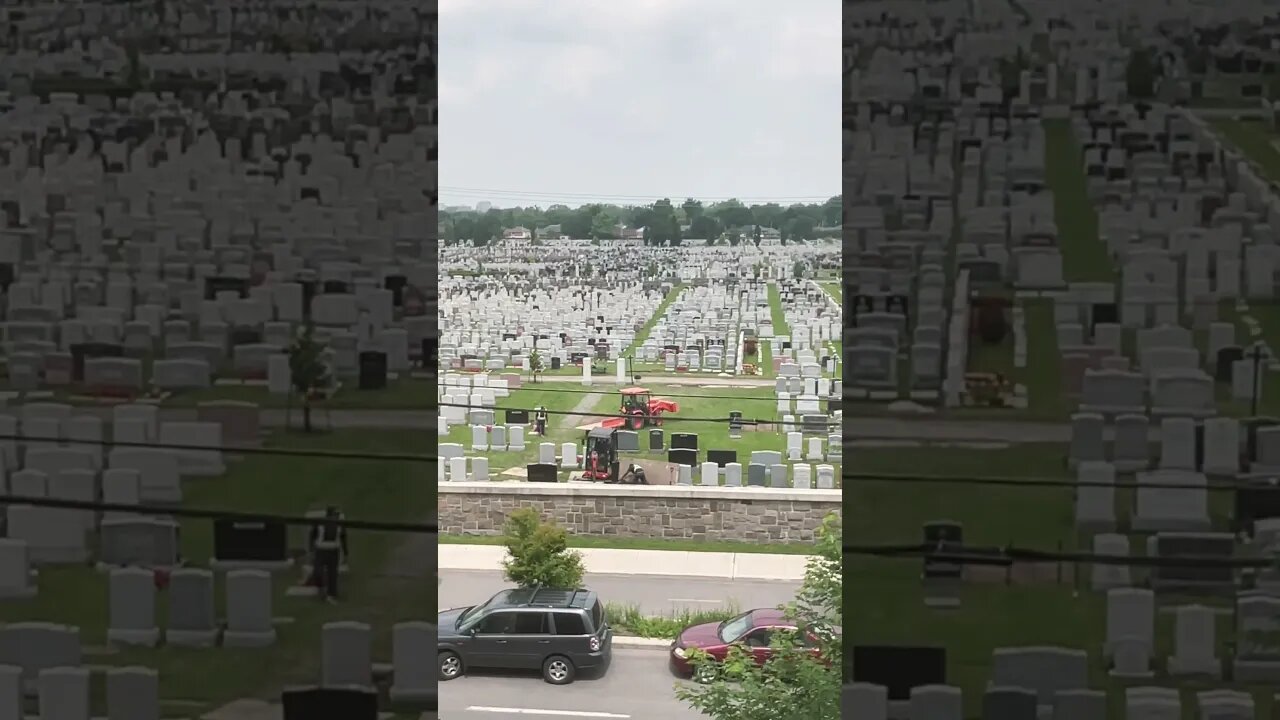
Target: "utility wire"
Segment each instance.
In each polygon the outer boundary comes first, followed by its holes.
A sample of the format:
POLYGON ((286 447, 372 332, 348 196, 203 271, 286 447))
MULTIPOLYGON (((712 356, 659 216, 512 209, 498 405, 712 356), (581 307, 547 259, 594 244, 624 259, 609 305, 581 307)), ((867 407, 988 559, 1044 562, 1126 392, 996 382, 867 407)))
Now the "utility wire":
POLYGON ((852 483, 974 485, 1039 488, 1075 488, 1088 487, 1126 489, 1146 489, 1203 490, 1217 492, 1273 488, 1280 491, 1280 482, 1275 478, 1268 478, 1268 482, 1215 481, 1201 485, 1167 482, 1145 482, 1117 480, 1113 482, 1065 479, 1035 478, 904 475, 889 473, 870 473, 855 471, 842 471, 841 478, 852 483))
MULTIPOLYGON (((344 451, 329 451, 233 446, 222 445, 218 446, 145 442, 130 442, 106 440, 46 438, 9 434, 0 434, 0 441, 15 441, 33 444, 46 444, 52 447, 68 448, 80 445, 111 447, 127 447, 155 449, 218 452, 237 454, 341 460, 410 462, 434 463, 437 459, 426 455, 391 453, 368 453, 344 451)), ((428 436, 424 430, 424 445, 428 436)))
MULTIPOLYGON (((653 397, 658 398, 735 400, 742 401, 764 401, 773 402, 777 400, 776 396, 710 395, 671 393, 652 393, 653 397)), ((551 388, 545 389, 541 387, 533 388, 526 386, 511 391, 518 392, 522 390, 532 390, 540 392, 581 395, 602 394, 599 390, 594 391, 586 390, 577 390, 569 388, 551 388)), ((838 396, 823 398, 819 396, 819 400, 824 400, 828 402, 842 402, 838 396)), ((470 386, 456 385, 443 385, 442 387, 453 387, 467 390, 470 386)), ((765 386, 754 387, 748 389, 757 390, 773 390, 765 386)), ((483 390, 482 386, 474 389, 483 390)), ((790 399, 796 399, 795 395, 790 399)), ((638 383, 643 381, 633 381, 638 383)))
POLYGON ((1148 556, 1049 551, 1012 547, 976 547, 950 543, 905 545, 862 545, 845 542, 843 546, 844 554, 881 557, 895 559, 919 559, 941 563, 981 565, 1009 565, 1021 562, 1064 562, 1133 567, 1248 568, 1272 568, 1277 564, 1273 558, 1240 556, 1230 557, 1196 555, 1148 556))
POLYGON ((473 196, 477 193, 518 198, 544 198, 553 200, 560 198, 581 202, 583 198, 590 199, 636 200, 652 203, 665 198, 671 201, 673 208, 679 208, 683 203, 683 199, 691 197, 696 200, 724 201, 737 199, 747 205, 751 200, 758 204, 787 201, 797 204, 823 204, 839 194, 780 197, 776 196, 713 196, 707 195, 675 194, 639 195, 563 192, 530 191, 441 185, 437 189, 443 193, 455 192, 460 195, 473 196))
MULTIPOLYGON (((291 516, 263 513, 252 513, 240 511, 154 506, 156 505, 112 503, 5 494, 0 496, 0 504, 19 505, 57 509, 117 512, 138 515, 178 517, 196 519, 231 520, 237 522, 275 522, 293 526, 314 526, 328 522, 324 517, 291 516)), ((437 534, 438 523, 396 523, 380 521, 356 520, 343 518, 337 523, 349 529, 402 533, 437 534)))
MULTIPOLYGON (((727 424, 732 423, 743 425, 775 425, 782 424, 780 420, 734 419, 728 417, 718 418, 688 418, 677 415, 647 416, 645 417, 661 417, 662 420, 670 422, 703 422, 727 424)), ((547 415, 556 415, 607 418, 620 418, 627 419, 635 416, 624 414, 599 413, 552 410, 546 410, 547 415)), ((437 403, 441 407, 451 407, 498 411, 534 412, 534 410, 525 408, 493 407, 477 408, 466 404, 448 403, 437 403)), ((842 427, 842 422, 829 421, 823 424, 828 427, 842 427)), ((797 425, 803 424, 797 421, 797 425)))

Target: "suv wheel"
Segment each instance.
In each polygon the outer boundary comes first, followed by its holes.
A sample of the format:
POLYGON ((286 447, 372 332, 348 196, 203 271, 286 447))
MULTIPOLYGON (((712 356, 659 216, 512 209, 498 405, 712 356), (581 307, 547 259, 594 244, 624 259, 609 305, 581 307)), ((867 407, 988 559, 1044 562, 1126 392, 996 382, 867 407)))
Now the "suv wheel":
POLYGON ((564 656, 556 655, 546 659, 543 664, 543 677, 546 682, 555 685, 567 685, 575 680, 576 670, 572 662, 564 656))
POLYGON ((462 675, 463 669, 461 658, 455 653, 451 651, 443 651, 438 654, 438 676, 439 680, 444 681, 452 680, 462 675))

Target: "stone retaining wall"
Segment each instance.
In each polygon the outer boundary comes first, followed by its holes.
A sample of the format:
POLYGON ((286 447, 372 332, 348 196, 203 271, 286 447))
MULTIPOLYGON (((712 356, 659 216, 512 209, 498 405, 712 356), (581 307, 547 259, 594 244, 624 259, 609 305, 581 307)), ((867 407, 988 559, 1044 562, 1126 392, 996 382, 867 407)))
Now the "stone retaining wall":
POLYGON ((438 485, 439 524, 441 533, 490 535, 499 534, 509 513, 521 507, 536 507, 543 515, 575 534, 637 538, 759 542, 794 542, 811 541, 824 516, 841 510, 840 490, 804 490, 761 488, 700 488, 696 487, 547 484, 520 482, 446 482, 438 485))

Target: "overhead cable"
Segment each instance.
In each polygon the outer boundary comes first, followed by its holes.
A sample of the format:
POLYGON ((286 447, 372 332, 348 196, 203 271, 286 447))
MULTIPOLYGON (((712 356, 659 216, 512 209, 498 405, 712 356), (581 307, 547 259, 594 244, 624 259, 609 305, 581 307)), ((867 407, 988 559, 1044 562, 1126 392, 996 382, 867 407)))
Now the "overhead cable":
MULTIPOLYGON (((179 507, 72 500, 45 497, 5 494, 0 496, 0 505, 21 505, 56 509, 113 512, 125 514, 219 520, 230 520, 236 522, 274 522, 292 526, 315 526, 329 521, 324 517, 289 516, 277 514, 179 507)), ((402 533, 433 534, 438 532, 438 523, 400 523, 343 518, 336 522, 340 525, 350 529, 402 533)))
MULTIPOLYGON (((330 451, 242 446, 182 444, 177 443, 137 442, 108 440, 48 438, 9 434, 0 434, 0 441, 13 441, 31 444, 46 444, 53 447, 73 447, 77 445, 213 452, 222 452, 236 454, 340 460, 413 462, 434 463, 436 458, 430 456, 404 453, 375 453, 344 451, 330 451)), ((430 436, 423 429, 424 445, 430 436)))

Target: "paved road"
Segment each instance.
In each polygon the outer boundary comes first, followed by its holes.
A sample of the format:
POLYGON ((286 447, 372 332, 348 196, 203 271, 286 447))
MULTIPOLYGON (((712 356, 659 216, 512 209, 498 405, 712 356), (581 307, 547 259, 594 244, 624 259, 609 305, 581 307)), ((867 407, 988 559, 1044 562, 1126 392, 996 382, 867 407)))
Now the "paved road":
MULTIPOLYGON (((641 612, 653 615, 669 615, 681 610, 714 610, 735 607, 743 610, 762 607, 774 607, 793 600, 800 583, 654 576, 650 575, 640 576, 588 574, 584 584, 599 593, 609 603, 638 606, 641 612)), ((510 586, 498 571, 442 570, 439 588, 439 608, 461 607, 475 604, 510 586)))
POLYGON ((532 717, 544 717, 553 720, 595 719, 606 720, 694 720, 705 717, 675 698, 673 688, 677 680, 668 670, 665 650, 614 649, 612 663, 602 677, 581 677, 571 685, 558 687, 547 684, 536 674, 492 673, 466 676, 440 685, 439 716, 451 720, 528 720, 532 717))

